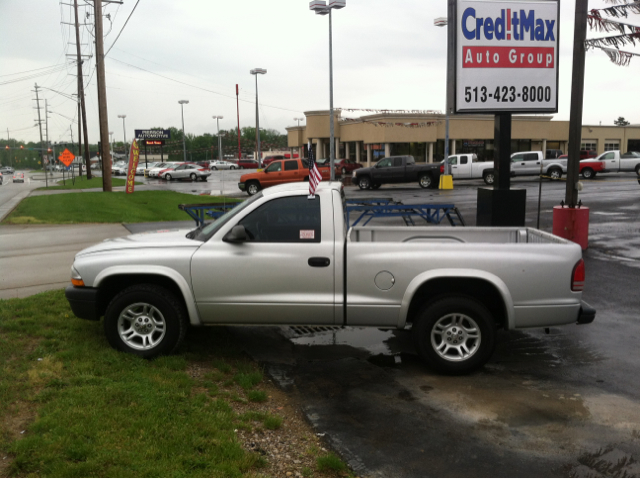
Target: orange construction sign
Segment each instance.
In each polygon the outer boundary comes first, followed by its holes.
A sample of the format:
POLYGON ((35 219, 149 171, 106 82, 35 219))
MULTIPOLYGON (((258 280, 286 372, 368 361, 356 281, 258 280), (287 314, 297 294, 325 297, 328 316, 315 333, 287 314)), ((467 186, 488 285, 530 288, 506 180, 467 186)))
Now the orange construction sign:
POLYGON ((75 156, 70 150, 66 149, 60 154, 61 155, 57 158, 67 167, 69 167, 75 158, 75 156))

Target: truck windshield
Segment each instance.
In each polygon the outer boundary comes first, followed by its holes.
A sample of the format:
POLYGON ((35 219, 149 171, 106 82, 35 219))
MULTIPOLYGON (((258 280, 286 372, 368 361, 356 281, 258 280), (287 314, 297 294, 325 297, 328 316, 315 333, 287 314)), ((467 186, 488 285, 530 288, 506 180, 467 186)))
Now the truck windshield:
POLYGON ((193 239, 205 242, 210 238, 225 224, 231 219, 254 202, 264 197, 261 191, 227 212, 211 223, 205 225, 194 235, 193 239))

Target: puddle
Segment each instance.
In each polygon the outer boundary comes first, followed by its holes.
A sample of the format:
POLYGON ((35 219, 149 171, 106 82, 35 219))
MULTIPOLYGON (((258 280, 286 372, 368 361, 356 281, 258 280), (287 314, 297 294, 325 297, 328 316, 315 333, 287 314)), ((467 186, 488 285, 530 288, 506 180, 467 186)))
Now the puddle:
MULTIPOLYGON (((382 330, 371 328, 355 328, 348 327, 344 328, 304 328, 308 331, 303 335, 289 338, 295 345, 310 346, 335 346, 339 345, 348 346, 368 351, 371 355, 379 355, 392 356, 400 351, 394 351, 387 342, 393 338, 395 331, 389 330, 382 330)), ((291 328, 292 332, 297 335, 301 332, 299 328, 291 328)))
POLYGON ((612 212, 595 211, 591 211, 591 214, 597 215, 612 216, 618 216, 623 215, 626 213, 612 212))

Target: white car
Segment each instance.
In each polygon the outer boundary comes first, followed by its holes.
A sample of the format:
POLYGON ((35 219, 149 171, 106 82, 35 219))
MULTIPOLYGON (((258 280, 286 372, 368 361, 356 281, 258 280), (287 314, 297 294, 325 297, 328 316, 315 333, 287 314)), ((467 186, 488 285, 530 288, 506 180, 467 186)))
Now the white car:
POLYGON ((139 162, 139 164, 137 168, 136 169, 136 175, 144 175, 145 169, 150 169, 155 167, 159 165, 161 163, 159 162, 153 162, 145 164, 144 162, 139 162))
POLYGON ((152 168, 149 168, 148 171, 147 176, 151 178, 158 178, 161 171, 165 169, 174 167, 176 165, 173 163, 164 162, 158 164, 152 168))
POLYGON ((122 165, 114 164, 112 167, 112 175, 115 176, 126 176, 128 172, 128 166, 126 165, 122 165))
POLYGON ((216 160, 210 162, 210 169, 213 170, 225 170, 229 169, 233 170, 237 169, 237 165, 234 163, 222 160, 216 160))
POLYGON ((175 179, 185 179, 189 178, 193 181, 201 180, 206 181, 211 174, 211 171, 196 164, 188 163, 183 163, 171 170, 162 173, 162 178, 168 181, 175 179))

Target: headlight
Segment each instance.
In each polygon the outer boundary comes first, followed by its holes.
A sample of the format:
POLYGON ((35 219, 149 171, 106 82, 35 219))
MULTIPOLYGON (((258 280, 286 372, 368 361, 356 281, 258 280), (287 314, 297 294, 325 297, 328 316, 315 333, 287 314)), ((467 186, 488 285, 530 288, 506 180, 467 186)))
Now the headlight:
POLYGON ((84 287, 85 285, 80 274, 79 273, 75 268, 76 267, 72 265, 71 270, 71 283, 76 287, 84 287))

